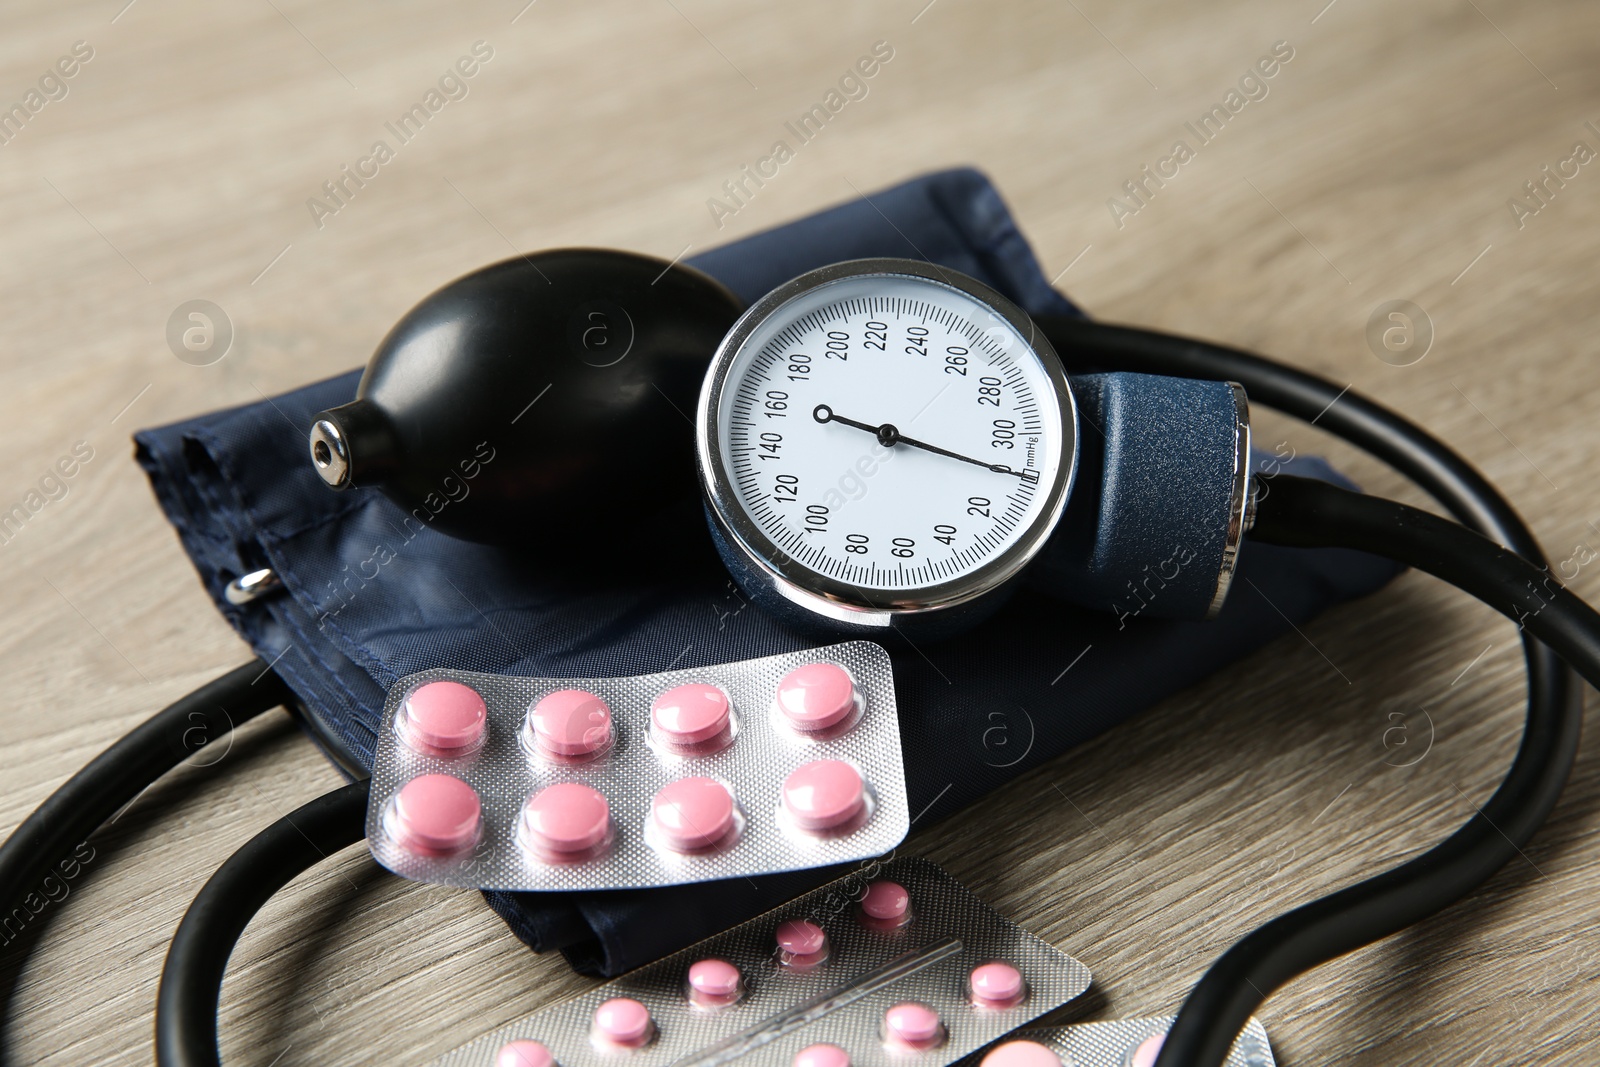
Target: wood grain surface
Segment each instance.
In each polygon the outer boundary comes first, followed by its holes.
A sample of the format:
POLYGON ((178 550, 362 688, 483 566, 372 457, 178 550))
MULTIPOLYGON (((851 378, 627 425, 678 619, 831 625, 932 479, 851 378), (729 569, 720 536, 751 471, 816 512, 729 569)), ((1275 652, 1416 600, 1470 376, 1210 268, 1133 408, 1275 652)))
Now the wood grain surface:
MULTIPOLYGON (((0 148, 0 512, 22 503, 30 518, 0 545, 6 625, 0 629, 0 829, 8 830, 83 762, 155 709, 245 659, 247 651, 211 607, 129 454, 132 430, 269 395, 362 363, 394 319, 436 285, 516 250, 575 244, 628 247, 670 259, 936 168, 972 162, 995 179, 1058 284, 1098 316, 1228 340, 1349 383, 1432 427, 1507 490, 1585 597, 1600 599, 1597 394, 1595 258, 1600 198, 1600 7, 1584 2, 1322 0, 812 3, 755 5, 724 0, 383 2, 82 0, 8 5, 0 19, 0 104, 41 101, 0 148), (894 50, 867 88, 736 212, 707 205, 880 40, 894 50), (316 217, 307 205, 480 40, 493 58, 337 212, 316 217), (235 332, 227 357, 206 367, 180 361, 165 339, 169 315, 191 298, 222 306, 235 332), (1432 324, 1428 351, 1368 345, 1368 317, 1390 300, 1413 301, 1432 324), (1185 128, 1220 105, 1229 121, 1204 144, 1185 128), (76 448, 91 455, 62 483, 40 481, 76 448), (1240 85, 1277 43, 1293 57, 1240 85)), ((1368 600, 1347 606, 911 840, 1012 917, 1088 962, 1097 985, 1077 1016, 1107 1018, 1173 1010, 1210 959, 1264 919, 1422 850, 1468 817, 1498 783, 1520 735, 1523 665, 1512 625, 1415 574, 1368 600)), ((1600 757, 1586 748, 1555 816, 1521 858, 1448 913, 1290 983, 1261 1012, 1283 1064, 1599 1063, 1600 757)), ((223 1052, 231 1065, 417 1062, 588 984, 520 946, 476 895, 399 882, 354 848, 295 883, 246 932, 223 989, 223 1052)), ((243 728, 225 758, 170 774, 93 841, 94 860, 41 920, 6 1030, 18 1063, 147 1062, 155 991, 168 938, 205 877, 265 823, 340 781, 282 715, 243 728)), ((1418 500, 1395 476, 1302 426, 1260 414, 1258 443, 1332 455, 1372 490, 1418 500)))

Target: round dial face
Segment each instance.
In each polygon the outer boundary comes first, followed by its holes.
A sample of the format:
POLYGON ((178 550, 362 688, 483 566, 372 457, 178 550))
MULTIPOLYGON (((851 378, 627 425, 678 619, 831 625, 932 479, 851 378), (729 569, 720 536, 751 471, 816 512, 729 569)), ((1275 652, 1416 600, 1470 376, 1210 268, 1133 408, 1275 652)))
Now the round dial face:
POLYGON ((988 569, 1021 567, 1058 518, 1075 454, 1075 421, 1064 377, 1051 354, 1052 373, 1019 329, 1020 313, 1002 314, 983 299, 934 278, 874 273, 848 275, 807 288, 768 312, 724 358, 729 363, 707 400, 706 420, 715 426, 714 456, 727 485, 724 507, 740 513, 732 529, 755 532, 746 542, 766 541, 767 561, 787 579, 807 586, 858 590, 871 605, 916 599, 916 591, 969 584, 988 569))

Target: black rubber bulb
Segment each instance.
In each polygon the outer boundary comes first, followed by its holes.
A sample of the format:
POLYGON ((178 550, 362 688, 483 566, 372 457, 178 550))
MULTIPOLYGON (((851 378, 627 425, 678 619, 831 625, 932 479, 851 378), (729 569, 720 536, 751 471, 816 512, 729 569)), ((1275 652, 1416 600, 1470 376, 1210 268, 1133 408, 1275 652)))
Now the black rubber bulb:
POLYGON ((713 351, 742 310, 740 301, 718 282, 694 269, 638 254, 593 248, 538 252, 483 268, 443 287, 419 303, 385 337, 367 366, 354 401, 319 414, 310 436, 311 461, 331 487, 376 486, 422 524, 464 539, 528 549, 572 549, 628 539, 619 530, 664 505, 697 498, 693 423, 699 387, 713 351))

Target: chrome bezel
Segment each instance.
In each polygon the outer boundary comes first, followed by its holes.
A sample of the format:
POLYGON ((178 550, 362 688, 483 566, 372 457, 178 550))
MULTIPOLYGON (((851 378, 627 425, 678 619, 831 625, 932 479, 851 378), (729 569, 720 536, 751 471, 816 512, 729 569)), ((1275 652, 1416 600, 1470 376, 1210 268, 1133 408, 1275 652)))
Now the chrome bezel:
POLYGON ((1243 536, 1253 526, 1255 498, 1251 485, 1251 430, 1248 398, 1243 386, 1236 382, 1228 382, 1235 402, 1235 438, 1234 465, 1227 527, 1217 581, 1205 618, 1215 618, 1224 605, 1235 574, 1243 536))
POLYGON ((999 590, 1039 553, 1057 526, 1075 478, 1079 454, 1079 427, 1075 401, 1059 356, 1031 319, 1001 294, 968 276, 919 261, 881 258, 856 260, 826 266, 799 276, 762 297, 738 319, 715 352, 700 393, 696 419, 699 473, 712 519, 732 551, 779 596, 811 612, 837 622, 869 628, 893 627, 897 620, 958 609, 999 590), (957 579, 896 594, 857 587, 819 573, 793 559, 763 533, 740 504, 722 459, 717 411, 729 374, 757 329, 791 302, 822 287, 873 275, 889 278, 912 278, 952 290, 981 303, 1011 326, 1038 360, 1054 392, 1061 423, 1061 458, 1039 514, 1008 548, 973 571, 957 579))

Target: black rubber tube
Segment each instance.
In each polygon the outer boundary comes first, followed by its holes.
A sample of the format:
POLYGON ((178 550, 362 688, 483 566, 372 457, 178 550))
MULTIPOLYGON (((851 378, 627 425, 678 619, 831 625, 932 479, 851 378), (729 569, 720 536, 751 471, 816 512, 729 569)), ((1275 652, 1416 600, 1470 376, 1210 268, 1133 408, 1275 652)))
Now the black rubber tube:
MULTIPOLYGON (((1041 330, 1073 370, 1108 369, 1238 381, 1254 402, 1278 409, 1349 441, 1411 479, 1464 524, 1541 567, 1546 563, 1536 538, 1502 495, 1456 452, 1399 414, 1326 379, 1229 347, 1163 333, 1072 318, 1038 319, 1041 330)), ((1211 967, 1182 1006, 1156 1067, 1211 1067, 1222 1062, 1245 1017, 1227 1008, 1265 999, 1247 985, 1254 960, 1294 959, 1302 971, 1365 942, 1318 942, 1318 932, 1347 924, 1350 930, 1381 927, 1386 902, 1404 896, 1420 919, 1461 896, 1433 879, 1427 865, 1417 866, 1431 854, 1312 903, 1322 923, 1316 930, 1274 921, 1247 936, 1211 967)), ((1582 694, 1571 669, 1549 648, 1523 633, 1528 683, 1527 722, 1516 762, 1501 787, 1518 825, 1534 829, 1550 810, 1520 789, 1504 792, 1511 779, 1545 781, 1554 800, 1570 772, 1572 756, 1562 739, 1571 736, 1574 747, 1582 716, 1582 694), (1527 807, 1517 809, 1517 798, 1528 799, 1527 807)), ((1486 864, 1494 854, 1492 842, 1475 854, 1486 864)))
MULTIPOLYGON (((1206 972, 1183 1007, 1191 1025, 1175 1023, 1164 1042, 1157 1066, 1222 1063, 1238 1030, 1272 990, 1308 968, 1395 932, 1471 892, 1522 850, 1557 801, 1578 747, 1581 715, 1531 714, 1515 763, 1495 793, 1463 827, 1437 846, 1401 866, 1282 915, 1237 942, 1206 972)), ((1549 573, 1478 534, 1427 512, 1315 481, 1284 476, 1275 478, 1260 505, 1252 538, 1280 545, 1348 548, 1383 555, 1440 578, 1480 599, 1552 648, 1592 684, 1600 688, 1600 615, 1558 584, 1549 573)))
POLYGON ((1327 379, 1227 346, 1149 330, 1068 317, 1044 317, 1036 323, 1072 371, 1107 369, 1240 382, 1251 401, 1297 417, 1353 444, 1405 475, 1464 525, 1494 539, 1533 562, 1543 563, 1542 551, 1534 535, 1505 498, 1458 453, 1396 412, 1327 379))
POLYGON ((11 916, 17 908, 26 908, 28 897, 41 893, 41 884, 96 830, 158 778, 205 745, 214 743, 241 723, 289 701, 290 690, 258 657, 184 696, 118 740, 56 790, 12 832, 0 848, 0 916, 11 916))
POLYGON ((205 884, 187 911, 169 947, 158 992, 155 1032, 157 1063, 163 1067, 220 1067, 217 1011, 226 964, 246 926, 267 900, 301 873, 332 854, 363 840, 369 781, 361 779, 307 803, 263 830, 232 855, 205 884))
POLYGON ((1545 567, 1535 565, 1484 536, 1448 520, 1404 504, 1347 490, 1323 481, 1284 475, 1270 479, 1270 492, 1260 493, 1251 538, 1285 546, 1353 549, 1385 557, 1438 577, 1504 614, 1557 653, 1590 684, 1600 688, 1600 615, 1568 590, 1545 567))

